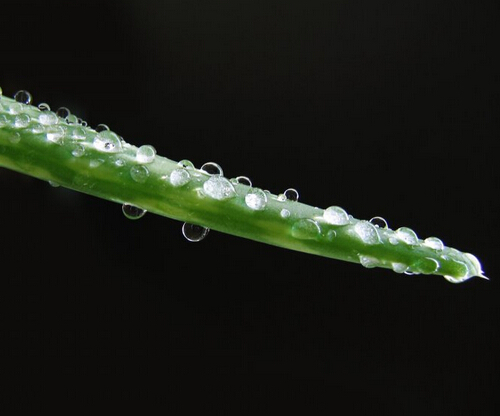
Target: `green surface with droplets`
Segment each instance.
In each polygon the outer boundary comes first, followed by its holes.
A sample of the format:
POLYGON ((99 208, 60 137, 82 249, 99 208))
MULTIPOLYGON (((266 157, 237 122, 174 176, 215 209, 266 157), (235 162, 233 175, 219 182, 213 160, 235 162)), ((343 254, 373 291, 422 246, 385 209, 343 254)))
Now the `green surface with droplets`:
MULTIPOLYGON (((439 248, 430 247, 423 240, 405 241, 398 232, 349 217, 348 224, 338 225, 329 223, 323 215, 324 210, 266 192, 267 201, 263 209, 251 209, 244 200, 251 187, 232 181, 229 195, 218 199, 206 192, 203 186, 212 176, 204 171, 190 167, 181 167, 177 162, 157 155, 151 163, 139 163, 137 156, 138 148, 122 141, 114 148, 107 149, 96 137, 99 133, 94 129, 57 117, 56 123, 48 125, 40 124, 40 116, 44 113, 34 106, 19 103, 7 97, 0 97, 0 165, 7 168, 78 191, 119 203, 127 203, 160 215, 242 237, 286 248, 352 262, 360 263, 366 267, 383 267, 411 274, 431 274, 442 275, 452 282, 461 282, 473 276, 482 276, 481 266, 474 256, 449 247, 439 248), (183 186, 174 186, 168 178, 175 169, 187 169, 191 179, 183 186), (280 214, 284 208, 291 213, 285 218, 280 214)), ((113 136, 112 131, 103 135, 113 136)))

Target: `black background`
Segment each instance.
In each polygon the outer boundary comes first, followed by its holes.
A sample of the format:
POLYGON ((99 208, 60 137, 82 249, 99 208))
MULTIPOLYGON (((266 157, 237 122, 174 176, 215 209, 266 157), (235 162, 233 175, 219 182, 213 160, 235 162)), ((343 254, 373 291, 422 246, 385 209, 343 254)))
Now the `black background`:
POLYGON ((210 160, 221 164, 227 177, 248 175, 256 186, 278 193, 291 186, 299 190, 302 202, 321 207, 340 205, 357 218, 385 217, 391 227, 410 226, 423 238, 434 234, 447 244, 478 255, 490 280, 474 279, 456 286, 437 276, 407 276, 289 251, 213 232, 197 245, 183 239, 178 222, 150 214, 138 221, 127 221, 116 204, 60 188, 4 169, 0 170, 1 277, 0 376, 9 388, 2 390, 3 399, 14 409, 64 410, 70 414, 81 408, 111 411, 157 407, 180 415, 194 410, 222 414, 284 414, 296 409, 308 413, 370 411, 392 414, 494 414, 498 410, 500 314, 497 265, 499 92, 498 37, 499 7, 496 1, 229 1, 126 1, 21 2, 0 8, 0 86, 9 97, 22 88, 32 92, 34 103, 47 102, 54 108, 64 105, 93 126, 104 122, 133 145, 152 144, 161 155, 177 160, 188 158, 198 166, 210 160))

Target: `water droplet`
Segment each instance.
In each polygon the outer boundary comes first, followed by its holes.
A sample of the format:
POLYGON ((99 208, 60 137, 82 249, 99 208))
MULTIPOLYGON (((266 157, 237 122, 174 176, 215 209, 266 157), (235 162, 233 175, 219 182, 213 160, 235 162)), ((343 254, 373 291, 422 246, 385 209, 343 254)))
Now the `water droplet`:
POLYGON ((41 111, 50 111, 50 107, 49 104, 45 103, 41 103, 38 105, 38 109, 41 111))
POLYGON ((285 190, 283 194, 287 200, 292 201, 298 201, 299 197, 299 194, 297 190, 293 188, 289 188, 285 190))
POLYGON ((65 107, 61 107, 56 111, 56 115, 61 118, 64 119, 66 119, 71 113, 69 109, 65 107))
POLYGON ((330 241, 334 240, 337 235, 337 232, 334 230, 330 230, 328 231, 326 236, 329 241, 330 241))
POLYGON ((358 222, 354 225, 354 231, 365 244, 372 245, 377 244, 381 242, 377 229, 374 225, 367 221, 362 220, 358 222))
POLYGON ((98 167, 104 163, 104 159, 91 159, 89 162, 89 167, 92 168, 96 168, 98 167))
POLYGON ((179 167, 180 166, 187 169, 194 169, 194 164, 190 161, 186 159, 184 159, 178 162, 179 167))
POLYGON ((359 260, 362 266, 366 267, 367 268, 373 268, 379 266, 380 266, 380 264, 379 260, 374 257, 365 255, 359 255, 359 260))
POLYGON ((437 251, 441 251, 444 249, 444 245, 442 241, 438 238, 434 237, 429 237, 424 240, 423 245, 437 251))
POLYGON ((125 165, 125 161, 122 159, 116 159, 114 163, 115 163, 115 165, 119 167, 123 167, 125 165))
POLYGON ((267 203, 267 196, 264 191, 258 188, 254 188, 249 191, 245 197, 245 202, 247 206, 253 210, 263 210, 267 203))
POLYGON ((382 217, 378 216, 377 216, 370 219, 369 222, 375 226, 380 228, 384 228, 387 229, 388 227, 387 221, 382 217))
POLYGON ((75 144, 73 147, 72 152, 71 152, 74 157, 82 157, 85 153, 85 148, 83 145, 79 144, 75 144))
POLYGON ((58 119, 57 115, 53 112, 49 110, 48 110, 41 112, 38 117, 38 121, 43 125, 53 125, 58 123, 58 119))
POLYGON ((438 270, 440 266, 438 261, 433 258, 427 257, 423 258, 421 258, 414 263, 410 266, 410 270, 416 273, 430 274, 434 273, 438 270))
POLYGON ((30 116, 27 114, 21 113, 23 114, 20 114, 16 115, 14 122, 14 127, 17 128, 26 128, 29 124, 31 120, 30 116))
POLYGON ((190 175, 188 171, 184 168, 180 168, 172 171, 170 175, 170 182, 174 187, 178 187, 182 186, 186 184, 190 181, 190 175))
POLYGON ((286 197, 283 193, 281 193, 277 196, 277 200, 280 202, 282 202, 286 201, 287 198, 286 197))
POLYGON ((145 166, 141 165, 134 165, 130 170, 130 174, 132 178, 135 182, 141 183, 145 183, 147 179, 149 176, 149 171, 145 166))
POLYGON ((230 181, 225 178, 221 176, 216 175, 209 178, 203 185, 203 189, 206 195, 218 200, 222 200, 230 198, 235 195, 235 190, 233 186, 230 181))
POLYGON ((93 143, 95 148, 100 151, 110 153, 116 153, 122 151, 122 146, 121 141, 117 134, 108 130, 104 130, 106 131, 102 131, 95 136, 93 143))
POLYGON ((480 262, 477 257, 470 253, 464 253, 464 256, 471 262, 474 269, 468 273, 472 276, 477 276, 485 278, 483 274, 482 267, 480 262))
POLYGON ((156 155, 156 151, 154 147, 150 145, 144 145, 140 147, 139 147, 136 154, 136 158, 138 163, 145 164, 152 163, 154 160, 156 155))
POLYGON ((238 176, 238 177, 231 179, 231 183, 236 184, 234 185, 239 184, 245 185, 251 187, 252 185, 251 181, 248 177, 242 176, 238 176))
POLYGON ((182 234, 188 241, 193 242, 198 242, 202 240, 206 237, 210 230, 207 228, 202 226, 186 223, 184 223, 182 227, 182 234))
POLYGON ((206 172, 211 175, 218 175, 222 176, 223 175, 223 171, 221 167, 221 166, 214 162, 207 162, 201 166, 200 170, 202 170, 206 172))
POLYGON ((59 143, 65 133, 65 131, 62 126, 50 126, 45 129, 47 140, 54 143, 59 143))
POLYGON ((9 113, 14 115, 19 113, 22 112, 22 104, 17 102, 13 102, 15 103, 10 103, 8 107, 6 107, 9 113))
POLYGON ((42 125, 42 124, 35 122, 36 123, 32 123, 31 130, 33 133, 37 134, 44 133, 45 131, 45 126, 42 125))
POLYGON ((139 219, 143 217, 147 211, 143 209, 133 205, 126 203, 122 205, 122 211, 126 218, 133 220, 135 220, 139 219))
POLYGON ((280 212, 280 216, 283 218, 289 218, 291 214, 289 213, 291 212, 287 209, 282 209, 280 212))
POLYGON ((347 213, 343 208, 336 206, 331 206, 326 209, 323 214, 323 218, 327 223, 335 225, 344 225, 350 223, 349 217, 347 213))
POLYGON ((1 114, 0 117, 0 126, 4 126, 8 124, 9 123, 9 119, 5 115, 1 114))
POLYGON ((15 101, 19 102, 20 103, 28 105, 32 102, 32 98, 31 94, 27 91, 23 90, 19 90, 21 91, 16 92, 14 96, 15 101))
POLYGON ((95 131, 98 132, 108 131, 111 129, 105 124, 99 124, 95 127, 95 131))
POLYGON ((55 187, 55 188, 60 187, 60 184, 54 181, 50 180, 48 182, 50 186, 55 187))
POLYGON ((14 144, 19 143, 21 139, 21 136, 19 132, 12 132, 9 136, 9 141, 14 144))
POLYGON ((317 222, 311 219, 300 219, 295 222, 292 226, 291 232, 292 236, 299 239, 308 240, 317 239, 320 235, 320 228, 317 222))
POLYGON ((397 273, 404 273, 408 270, 408 266, 406 264, 397 262, 393 262, 391 265, 393 271, 397 273))
POLYGON ((402 227, 398 229, 397 229, 395 233, 396 237, 402 241, 409 245, 414 245, 418 244, 418 239, 417 234, 411 229, 406 227, 402 227))

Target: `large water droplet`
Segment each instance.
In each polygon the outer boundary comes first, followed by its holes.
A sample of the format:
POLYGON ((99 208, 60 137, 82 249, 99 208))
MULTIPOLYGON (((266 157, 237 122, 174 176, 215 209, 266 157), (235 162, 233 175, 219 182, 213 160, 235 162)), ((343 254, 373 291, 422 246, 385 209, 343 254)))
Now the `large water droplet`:
POLYGON ((16 92, 14 96, 15 101, 16 101, 23 104, 29 105, 32 101, 32 96, 29 92, 24 90, 19 90, 21 91, 16 92))
POLYGON ((72 132, 71 134, 71 138, 75 140, 85 140, 86 137, 85 130, 83 127, 74 127, 72 132))
POLYGON ((42 103, 38 104, 38 109, 41 111, 50 111, 50 107, 49 104, 45 103, 42 103))
POLYGON ((150 145, 144 145, 140 147, 139 147, 136 154, 136 158, 138 163, 145 164, 152 163, 154 160, 156 155, 156 151, 154 147, 150 145))
POLYGON ((58 123, 58 119, 57 115, 53 112, 49 110, 48 110, 41 112, 38 117, 38 121, 42 124, 47 126, 48 125, 53 125, 58 123))
POLYGON ((170 182, 174 187, 178 187, 182 186, 186 184, 190 181, 190 176, 189 172, 185 169, 184 168, 180 168, 172 171, 170 175, 170 182))
POLYGON ((82 157, 85 153, 85 148, 83 145, 79 144, 75 144, 72 149, 72 152, 71 152, 74 157, 82 157))
POLYGON ((182 233, 187 240, 191 242, 198 242, 202 240, 206 237, 210 230, 207 228, 199 225, 184 223, 182 227, 182 233))
POLYGON ((133 220, 135 220, 139 219, 143 217, 147 211, 143 209, 133 205, 126 203, 122 205, 122 211, 126 218, 133 220))
POLYGON ((76 115, 72 114, 70 114, 66 116, 65 121, 69 124, 80 124, 81 119, 79 119, 76 115))
POLYGON ((412 229, 405 227, 401 227, 396 230, 395 234, 397 238, 409 245, 414 245, 418 244, 418 239, 417 235, 412 229))
POLYGON ((299 194, 297 190, 293 188, 289 188, 285 190, 283 194, 287 200, 292 201, 298 201, 299 197, 299 194))
POLYGON ((343 208, 336 206, 331 206, 324 210, 323 217, 326 222, 333 225, 344 225, 349 223, 349 217, 347 213, 343 208))
POLYGON ((149 171, 145 166, 141 165, 134 165, 130 170, 130 174, 132 178, 135 182, 141 183, 145 183, 147 179, 149 176, 149 171))
POLYGON ((293 237, 300 239, 307 240, 311 240, 315 239, 319 237, 321 232, 320 228, 317 222, 311 219, 300 219, 295 222, 292 226, 291 232, 293 237))
POLYGON ((444 245, 442 241, 438 238, 434 237, 429 237, 424 240, 423 245, 437 251, 441 251, 444 249, 444 245))
POLYGON ((24 113, 16 115, 14 122, 14 127, 17 128, 24 128, 28 126, 31 120, 30 116, 27 114, 24 113))
POLYGON ((406 264, 397 262, 393 262, 391 265, 393 271, 397 273, 404 273, 408 270, 408 266, 406 264))
POLYGON ((381 242, 377 229, 374 225, 367 221, 362 220, 358 222, 354 225, 354 231, 365 244, 372 245, 377 244, 381 242))
POLYGON ((121 141, 119 137, 116 133, 106 130, 97 134, 94 139, 93 143, 95 148, 100 151, 110 153, 116 153, 122 151, 122 146, 121 141))
POLYGON ((224 200, 233 197, 235 194, 235 190, 233 186, 230 181, 225 178, 221 176, 211 176, 203 185, 203 189, 206 195, 218 200, 224 200))
POLYGON ((207 162, 201 166, 200 170, 202 170, 206 172, 211 175, 218 175, 222 176, 223 175, 223 171, 221 167, 221 166, 214 162, 207 162))
POLYGON ((254 188, 249 191, 245 197, 245 202, 247 206, 253 210, 263 210, 267 203, 267 196, 264 191, 258 188, 254 188))

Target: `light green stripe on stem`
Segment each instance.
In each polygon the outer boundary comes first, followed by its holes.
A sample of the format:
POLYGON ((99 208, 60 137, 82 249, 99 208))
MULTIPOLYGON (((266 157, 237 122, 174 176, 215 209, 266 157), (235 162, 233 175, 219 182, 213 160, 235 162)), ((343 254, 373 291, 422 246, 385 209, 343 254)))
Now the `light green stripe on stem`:
POLYGON ((71 124, 61 118, 30 105, 21 104, 7 97, 0 97, 0 166, 47 181, 51 181, 68 188, 119 203, 128 203, 157 214, 222 232, 286 248, 346 261, 360 263, 367 267, 383 267, 412 274, 431 274, 442 275, 452 282, 461 282, 473 276, 483 277, 480 264, 474 256, 414 238, 404 229, 398 232, 375 226, 369 222, 346 217, 345 224, 332 224, 324 210, 266 192, 257 191, 256 204, 245 196, 255 188, 191 167, 181 167, 177 162, 157 155, 151 163, 139 163, 137 156, 138 148, 119 140, 112 132, 100 132, 77 123, 71 124), (178 172, 189 174, 190 180, 182 185, 173 179, 178 172), (267 199, 264 207, 259 206, 259 194, 267 199))

